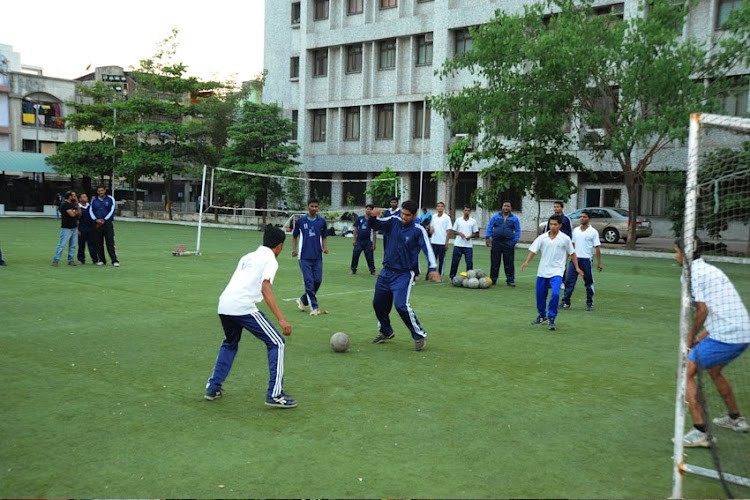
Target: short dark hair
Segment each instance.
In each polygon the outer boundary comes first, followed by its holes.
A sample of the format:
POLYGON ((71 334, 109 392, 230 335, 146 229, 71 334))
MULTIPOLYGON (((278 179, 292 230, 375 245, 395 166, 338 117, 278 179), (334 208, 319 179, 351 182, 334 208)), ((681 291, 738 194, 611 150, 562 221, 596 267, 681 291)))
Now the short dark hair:
POLYGON ((562 217, 558 215, 552 215, 551 217, 550 215, 549 221, 550 221, 554 220, 558 222, 558 224, 562 225, 562 217))
POLYGON ((393 197, 389 200, 391 201, 395 201, 398 202, 399 200, 399 198, 397 197, 393 197))
POLYGON ((463 207, 464 209, 468 209, 467 208, 471 210, 473 208, 470 205, 466 204, 464 204, 463 207))
POLYGON ((554 200, 553 206, 556 205, 560 205, 562 209, 563 207, 564 209, 564 205, 563 201, 557 200, 555 202, 554 200))
POLYGON ((307 204, 308 205, 315 203, 319 204, 319 200, 318 199, 313 197, 313 198, 308 199, 307 204))
POLYGON ((99 188, 104 189, 105 189, 105 191, 107 190, 106 186, 102 185, 98 185, 96 189, 97 189, 97 192, 99 188))
MULTIPOLYGON (((699 237, 695 236, 694 239, 693 259, 701 258, 701 252, 704 245, 702 241, 699 237)), ((684 244, 683 237, 681 236, 676 238, 674 242, 675 246, 680 249, 681 254, 685 252, 684 248, 684 244)))
POLYGON ((286 235, 282 229, 269 224, 265 227, 263 238, 263 246, 273 249, 274 248, 285 241, 286 235))
POLYGON ((68 199, 71 195, 75 193, 75 191, 66 191, 64 195, 64 199, 68 199))
POLYGON ((409 200, 406 201, 401 204, 401 208, 410 211, 412 214, 416 214, 418 209, 418 205, 415 201, 409 200))
POLYGON ((510 204, 512 207, 512 202, 509 200, 503 200, 502 203, 503 206, 506 203, 510 204))
POLYGON ((585 209, 580 213, 587 215, 590 219, 591 218, 591 214, 589 210, 585 209))
POLYGON ((364 208, 367 208, 374 209, 374 205, 372 204, 368 204, 364 206, 366 207, 364 208))

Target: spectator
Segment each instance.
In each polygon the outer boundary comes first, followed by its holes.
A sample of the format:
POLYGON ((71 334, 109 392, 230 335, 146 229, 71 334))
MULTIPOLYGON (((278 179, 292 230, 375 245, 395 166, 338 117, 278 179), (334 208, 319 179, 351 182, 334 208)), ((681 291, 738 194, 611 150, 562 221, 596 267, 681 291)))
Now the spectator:
POLYGON ((463 209, 463 217, 457 219, 453 224, 452 232, 455 237, 451 266, 449 276, 452 281, 457 273, 462 255, 465 258, 467 271, 473 269, 473 247, 472 240, 480 235, 478 225, 475 219, 471 217, 471 206, 465 205, 463 209))
POLYGON ((68 265, 72 266, 76 266, 77 246, 77 232, 78 218, 80 215, 80 210, 76 193, 72 191, 67 191, 64 196, 64 199, 60 205, 59 210, 61 217, 61 228, 59 240, 52 262, 52 267, 58 267, 64 246, 68 244, 68 265))
POLYGON ((97 187, 97 196, 91 202, 89 211, 91 219, 94 220, 94 235, 97 252, 97 260, 96 265, 101 266, 106 265, 106 257, 104 251, 104 245, 106 240, 107 252, 114 267, 119 267, 120 265, 116 251, 115 240, 115 233, 113 224, 116 205, 114 198, 110 195, 107 195, 107 189, 103 186, 97 187))
POLYGON ((297 306, 301 311, 305 311, 308 306, 310 307, 310 316, 316 316, 320 314, 319 306, 316 295, 322 283, 323 271, 323 253, 328 254, 327 241, 328 230, 325 218, 317 216, 320 202, 316 199, 310 199, 307 204, 308 214, 296 220, 293 232, 293 242, 292 257, 298 257, 304 285, 305 293, 296 300, 297 306))
POLYGON ((486 246, 491 247, 490 277, 494 286, 497 282, 501 260, 503 261, 507 285, 515 288, 514 251, 521 235, 521 227, 519 219, 511 212, 512 206, 510 201, 503 201, 501 212, 491 218, 486 229, 485 240, 486 246))
POLYGON ((82 193, 79 198, 80 216, 78 226, 78 252, 77 256, 80 264, 85 264, 85 252, 88 247, 90 259, 94 265, 98 262, 96 243, 94 237, 94 222, 89 211, 90 207, 88 200, 88 194, 82 193))

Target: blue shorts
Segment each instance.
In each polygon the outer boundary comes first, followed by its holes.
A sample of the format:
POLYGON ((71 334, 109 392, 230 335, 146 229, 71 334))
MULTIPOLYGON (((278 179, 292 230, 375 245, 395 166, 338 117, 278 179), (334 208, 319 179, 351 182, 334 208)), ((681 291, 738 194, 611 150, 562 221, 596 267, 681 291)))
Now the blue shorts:
POLYGON ((742 354, 749 344, 745 343, 734 344, 726 343, 715 340, 710 337, 706 337, 691 350, 688 355, 689 360, 706 369, 712 368, 716 366, 725 366, 742 354))

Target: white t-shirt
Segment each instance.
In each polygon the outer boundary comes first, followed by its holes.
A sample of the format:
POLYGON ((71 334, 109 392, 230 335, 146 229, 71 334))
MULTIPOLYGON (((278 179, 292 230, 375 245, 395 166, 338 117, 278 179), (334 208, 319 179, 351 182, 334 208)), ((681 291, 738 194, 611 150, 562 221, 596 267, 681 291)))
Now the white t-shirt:
MULTIPOLYGON (((460 217, 453 225, 453 231, 462 233, 465 235, 470 236, 479 230, 478 225, 475 219, 471 217, 465 221, 464 217, 460 217)), ((457 234, 453 243, 457 247, 471 248, 472 246, 471 240, 467 240, 457 234)))
POLYGON ((549 238, 551 233, 547 232, 537 237, 529 248, 529 251, 538 254, 541 250, 541 257, 537 274, 538 277, 549 278, 556 276, 563 276, 565 271, 568 256, 574 252, 574 248, 571 239, 566 235, 560 231, 554 239, 549 238))
POLYGON ((699 258, 692 262, 691 271, 692 292, 694 301, 705 303, 708 309, 708 315, 705 321, 704 326, 710 337, 717 341, 734 344, 741 343, 750 343, 750 317, 735 287, 722 271, 699 258))
POLYGON ((261 289, 263 281, 267 279, 272 283, 278 268, 278 262, 272 250, 264 246, 260 246, 256 251, 247 254, 241 258, 230 280, 219 299, 218 314, 237 316, 246 315, 258 311, 256 304, 263 300, 261 289))
POLYGON ((593 256, 594 248, 601 246, 599 235, 598 231, 589 225, 585 231, 581 230, 581 226, 574 228, 572 235, 572 240, 577 258, 584 258, 591 259, 593 256))
POLYGON ((430 241, 433 244, 446 244, 448 230, 452 228, 451 221, 451 217, 444 213, 442 216, 434 215, 431 220, 430 227, 435 228, 431 236, 430 241))

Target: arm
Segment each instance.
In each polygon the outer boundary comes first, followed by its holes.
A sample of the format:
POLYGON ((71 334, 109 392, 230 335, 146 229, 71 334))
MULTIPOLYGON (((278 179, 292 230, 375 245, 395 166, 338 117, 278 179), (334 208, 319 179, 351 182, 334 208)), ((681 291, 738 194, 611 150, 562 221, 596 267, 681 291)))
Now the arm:
POLYGON ((597 268, 599 272, 601 272, 603 268, 602 267, 602 262, 601 251, 599 246, 595 246, 596 251, 597 263, 597 268))
POLYGON ((491 245, 492 228, 494 224, 496 218, 496 214, 495 216, 491 217, 486 228, 485 233, 485 243, 487 247, 490 247, 491 245))
POLYGON ((111 220, 115 210, 116 206, 115 199, 111 196, 107 196, 112 200, 112 204, 111 208, 107 214, 103 217, 104 221, 106 221, 111 220))
POLYGON ((374 251, 376 250, 377 242, 377 236, 378 232, 373 229, 372 228, 371 232, 372 250, 374 251))
POLYGON ((426 231, 420 227, 419 231, 421 234, 421 238, 419 238, 419 246, 426 256, 428 261, 428 269, 427 278, 439 282, 441 281, 441 276, 436 272, 437 266, 437 262, 426 231))
POLYGON ((353 229, 353 246, 356 246, 358 234, 358 227, 355 221, 355 225, 353 229))
POLYGON ((322 245, 323 253, 328 254, 327 242, 327 238, 328 237, 324 236, 322 238, 322 245))
POLYGON ((514 240, 513 245, 517 244, 520 239, 521 235, 521 231, 520 220, 516 217, 514 222, 515 228, 514 240))
POLYGON ((572 263, 573 263, 577 273, 580 275, 578 276, 584 277, 584 273, 582 269, 580 269, 580 268, 577 261, 577 257, 574 251, 570 256, 570 259, 572 263))
POLYGON ((524 262, 522 263, 521 268, 522 272, 523 270, 524 272, 528 265, 533 259, 535 255, 535 253, 529 250, 529 254, 524 262))
POLYGON ((283 333, 286 336, 291 335, 292 327, 281 312, 278 306, 272 287, 270 280, 267 279, 263 281, 261 288, 262 296, 272 312, 278 320, 283 333))
POLYGON ((709 334, 702 328, 704 324, 709 312, 708 308, 704 302, 696 302, 695 304, 696 310, 692 325, 688 333, 688 347, 691 348, 709 334), (698 334, 702 330, 703 330, 704 334, 698 335, 698 334))

